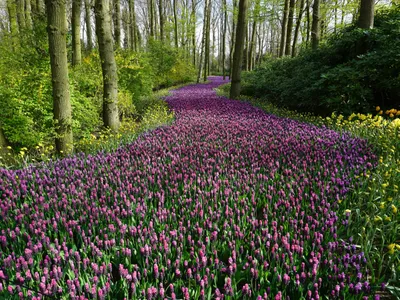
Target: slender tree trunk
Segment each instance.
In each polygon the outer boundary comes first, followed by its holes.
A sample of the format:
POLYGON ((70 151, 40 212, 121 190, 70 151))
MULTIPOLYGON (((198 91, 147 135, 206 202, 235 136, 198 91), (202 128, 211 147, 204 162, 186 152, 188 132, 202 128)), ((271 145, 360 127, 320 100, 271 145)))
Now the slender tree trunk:
POLYGON ((373 28, 374 22, 374 7, 375 1, 373 0, 361 0, 360 10, 358 19, 357 24, 358 27, 364 29, 369 29, 373 28))
POLYGON ((163 43, 164 39, 164 15, 163 4, 163 0, 159 0, 159 9, 160 33, 160 39, 163 43))
POLYGON ((81 4, 81 0, 72 0, 72 54, 72 65, 75 66, 80 64, 81 62, 81 49, 80 28, 81 4))
POLYGON ((90 51, 93 49, 93 37, 91 21, 91 0, 85 0, 85 18, 87 41, 87 50, 90 51))
POLYGON ((281 57, 284 55, 285 51, 286 40, 287 34, 288 17, 289 11, 289 4, 290 0, 285 0, 284 11, 282 24, 281 39, 280 46, 279 57, 281 57))
POLYGON ((230 73, 229 75, 230 79, 232 78, 233 64, 234 49, 235 45, 236 25, 236 18, 235 13, 237 6, 237 0, 233 0, 233 6, 232 25, 231 43, 230 50, 230 73))
POLYGON ((320 37, 320 0, 314 0, 313 11, 313 16, 311 33, 311 37, 312 49, 315 50, 318 48, 320 37))
POLYGON ((130 49, 130 36, 129 27, 130 29, 129 22, 129 13, 127 9, 125 8, 124 7, 122 14, 122 28, 124 33, 124 37, 123 44, 124 49, 130 49))
POLYGON ((129 30, 130 34, 130 45, 132 50, 137 51, 138 51, 137 33, 136 28, 136 20, 135 5, 135 1, 133 0, 129 0, 129 6, 130 26, 129 30))
POLYGON ((287 33, 285 51, 285 55, 289 56, 290 54, 291 56, 291 42, 293 25, 294 13, 295 4, 295 0, 290 0, 289 9, 288 22, 287 29, 287 33))
POLYGON ((195 1, 197 0, 192 0, 191 4, 192 6, 191 18, 192 26, 192 43, 193 61, 193 66, 196 66, 196 3, 195 1))
POLYGON ((177 11, 177 0, 173 0, 173 8, 174 26, 174 34, 175 48, 178 48, 178 28, 177 11))
POLYGON ((200 53, 199 68, 197 81, 198 83, 200 82, 201 74, 203 66, 202 64, 203 62, 203 55, 205 51, 206 45, 206 38, 207 24, 207 20, 208 2, 209 4, 208 0, 205 0, 204 11, 203 27, 202 38, 201 48, 200 53))
POLYGON ((113 40, 111 30, 111 17, 109 11, 109 0, 95 0, 96 33, 99 46, 99 50, 102 68, 104 89, 103 96, 103 118, 104 126, 111 128, 112 131, 117 131, 119 127, 119 118, 117 102, 118 100, 118 87, 117 70, 113 47, 113 40))
POLYGON ((205 83, 207 81, 207 77, 209 73, 210 57, 210 31, 211 19, 211 15, 212 1, 208 1, 206 17, 206 33, 205 42, 206 40, 205 49, 204 69, 203 75, 203 79, 205 83))
POLYGON ((241 87, 241 74, 243 54, 244 43, 245 35, 245 31, 247 24, 247 14, 248 0, 240 0, 239 5, 238 25, 237 26, 236 36, 235 49, 233 62, 232 82, 230 92, 230 98, 235 99, 240 95, 241 87))
POLYGON ((307 26, 306 39, 306 43, 307 47, 309 46, 310 42, 311 24, 310 7, 310 0, 306 0, 307 6, 306 10, 307 26))
POLYGON ((14 1, 15 0, 7 0, 7 7, 9 20, 11 37, 14 50, 18 42, 18 25, 17 20, 16 5, 14 1))
POLYGON ((70 100, 67 57, 66 36, 66 0, 46 0, 48 28, 49 47, 52 78, 53 100, 53 108, 56 131, 57 135, 56 140, 56 148, 59 153, 70 153, 73 149, 72 118, 72 112, 70 100))
POLYGON ((31 0, 25 0, 25 14, 26 26, 28 30, 32 30, 33 26, 32 15, 31 0))
POLYGON ((114 7, 113 6, 114 11, 113 20, 114 26, 114 30, 115 46, 117 49, 120 48, 121 44, 121 9, 120 0, 115 0, 113 1, 114 7))
POLYGON ((296 23, 296 24, 293 41, 292 50, 292 57, 295 57, 296 55, 296 45, 298 37, 299 31, 300 31, 301 21, 303 14, 305 2, 305 0, 300 0, 300 4, 298 17, 296 23))
POLYGON ((256 26, 257 26, 256 20, 254 20, 252 26, 252 34, 250 43, 249 54, 249 70, 250 72, 253 68, 253 55, 255 44, 256 30, 257 30, 256 26))
POLYGON ((226 57, 226 40, 227 22, 227 17, 228 19, 227 10, 227 5, 226 0, 222 0, 222 7, 224 16, 222 38, 222 68, 223 78, 225 81, 226 75, 225 63, 226 57))
POLYGON ((150 25, 150 38, 153 39, 154 39, 154 13, 153 0, 149 0, 149 9, 150 25))

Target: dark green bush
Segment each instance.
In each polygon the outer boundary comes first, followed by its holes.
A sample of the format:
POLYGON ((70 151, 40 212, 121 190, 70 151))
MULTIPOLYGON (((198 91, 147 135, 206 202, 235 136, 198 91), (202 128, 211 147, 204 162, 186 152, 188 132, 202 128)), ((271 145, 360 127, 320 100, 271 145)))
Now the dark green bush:
POLYGON ((366 31, 350 26, 344 29, 336 35, 332 35, 322 47, 315 51, 305 51, 295 58, 269 59, 263 63, 261 67, 244 75, 243 94, 258 97, 265 97, 275 104, 299 111, 308 111, 323 115, 327 115, 333 112, 349 114, 355 111, 364 113, 373 111, 376 105, 386 108, 398 107, 400 96, 400 8, 395 6, 390 9, 385 9, 378 12, 376 17, 374 29, 366 31))

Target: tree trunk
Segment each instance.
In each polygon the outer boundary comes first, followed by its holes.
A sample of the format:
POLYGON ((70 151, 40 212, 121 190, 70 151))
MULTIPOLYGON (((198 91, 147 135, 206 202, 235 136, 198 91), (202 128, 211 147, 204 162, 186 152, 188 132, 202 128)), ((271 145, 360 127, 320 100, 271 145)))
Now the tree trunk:
POLYGON ((318 48, 320 37, 320 0, 314 0, 313 11, 313 16, 311 32, 311 39, 312 49, 315 50, 318 48))
POLYGON ((288 22, 287 29, 287 33, 285 51, 285 55, 289 56, 290 54, 291 56, 291 42, 293 25, 294 13, 295 4, 295 0, 290 0, 289 9, 288 22))
POLYGON ((228 19, 227 12, 227 5, 226 0, 222 0, 222 7, 224 15, 223 27, 222 31, 222 69, 223 77, 224 81, 226 77, 225 68, 225 62, 226 56, 225 58, 226 52, 226 40, 227 22, 227 17, 228 19))
POLYGON ((149 10, 150 26, 150 38, 154 39, 154 15, 153 0, 149 0, 149 10))
POLYGON ((25 9, 25 1, 23 0, 16 0, 17 6, 17 18, 19 29, 20 31, 25 28, 26 24, 25 19, 25 13, 24 15, 25 9))
POLYGON ((177 0, 173 0, 173 8, 174 26, 174 35, 175 47, 178 48, 178 28, 177 11, 177 0))
POLYGON ((114 29, 114 33, 115 45, 116 49, 119 49, 121 45, 121 15, 120 0, 114 0, 114 13, 113 17, 114 29))
POLYGON ((237 0, 233 0, 233 6, 232 25, 231 43, 230 50, 230 72, 229 76, 231 80, 232 77, 233 63, 234 49, 235 43, 236 25, 236 18, 235 13, 237 6, 237 0))
POLYGON ((192 0, 191 4, 192 6, 191 18, 192 26, 192 43, 193 61, 193 66, 196 66, 196 3, 195 1, 197 0, 192 0))
POLYGON ((210 54, 210 34, 211 16, 211 12, 212 2, 208 0, 207 11, 205 16, 206 20, 206 24, 205 49, 205 53, 204 66, 203 79, 205 83, 207 80, 207 75, 209 74, 210 54))
POLYGON ((160 33, 160 39, 163 43, 164 39, 164 13, 162 0, 159 0, 159 11, 160 33))
POLYGON ((124 7, 122 14, 122 28, 124 33, 124 37, 123 44, 124 49, 130 49, 130 41, 129 22, 129 14, 127 9, 125 8, 124 7))
POLYGON ((7 6, 9 21, 10 27, 10 31, 13 47, 14 48, 15 48, 18 42, 18 25, 17 20, 16 5, 14 1, 15 0, 7 0, 7 6))
POLYGON ((310 0, 306 0, 307 6, 306 11, 307 25, 306 40, 306 44, 308 48, 310 41, 311 24, 310 7, 310 0))
POLYGON ((96 33, 99 46, 99 50, 102 68, 104 89, 103 96, 103 118, 104 126, 111 128, 112 131, 117 131, 119 127, 119 118, 117 102, 118 100, 118 87, 117 70, 113 48, 113 42, 111 28, 111 19, 109 11, 109 0, 95 0, 96 33))
POLYGON ((86 26, 87 44, 87 50, 90 51, 93 49, 93 39, 92 41, 93 35, 92 31, 91 18, 91 0, 85 0, 85 22, 86 26))
POLYGON ((239 5, 238 25, 237 26, 236 36, 235 49, 233 61, 232 82, 230 92, 230 98, 235 99, 240 95, 241 85, 241 74, 243 54, 244 47, 245 31, 247 24, 247 12, 248 0, 240 0, 239 5))
POLYGON ((31 0, 25 0, 25 14, 26 26, 28 30, 32 30, 33 26, 32 15, 31 0))
POLYGON ((368 29, 366 30, 373 28, 374 22, 374 7, 375 1, 373 0, 361 0, 361 2, 359 16, 357 24, 358 27, 364 29, 368 29))
POLYGON ((3 152, 7 152, 5 151, 4 151, 8 145, 7 141, 4 134, 3 130, 1 126, 1 123, 0 125, 0 155, 3 152))
POLYGON ((130 37, 131 43, 130 45, 132 50, 137 51, 138 49, 137 40, 136 23, 135 4, 134 0, 129 0, 129 6, 130 26, 130 37))
POLYGON ((300 29, 301 21, 303 14, 305 2, 305 0, 299 0, 301 1, 300 4, 298 17, 296 23, 296 24, 293 41, 292 50, 292 57, 295 57, 296 55, 296 45, 300 29))
POLYGON ((72 152, 73 148, 72 119, 72 112, 70 100, 67 57, 66 36, 66 0, 46 0, 46 7, 48 26, 49 47, 52 78, 53 100, 53 108, 56 132, 56 148, 59 153, 67 153, 72 152))
POLYGON ((72 65, 75 66, 80 64, 81 62, 81 49, 80 28, 81 4, 81 0, 72 0, 72 54, 72 65))
POLYGON ((208 4, 208 0, 205 0, 204 11, 203 25, 202 40, 200 54, 199 68, 197 81, 198 83, 200 82, 201 74, 203 66, 202 67, 203 59, 203 55, 205 51, 206 45, 207 18, 208 4))
POLYGON ((289 9, 289 1, 291 0, 285 0, 284 11, 283 19, 282 24, 281 39, 280 46, 279 57, 281 57, 284 55, 285 51, 286 40, 287 34, 288 17, 289 9))

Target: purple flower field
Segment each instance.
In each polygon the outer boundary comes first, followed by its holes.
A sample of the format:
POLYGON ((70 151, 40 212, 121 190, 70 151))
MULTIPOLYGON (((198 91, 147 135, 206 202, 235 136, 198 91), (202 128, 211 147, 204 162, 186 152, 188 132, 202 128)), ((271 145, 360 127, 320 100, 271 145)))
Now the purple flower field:
POLYGON ((177 116, 174 124, 144 134, 130 146, 121 148, 114 153, 101 153, 95 156, 81 155, 17 171, 0 170, 0 298, 43 299, 47 298, 102 299, 266 299, 374 298, 374 287, 369 286, 366 259, 345 236, 347 215, 338 214, 339 201, 357 183, 355 177, 374 167, 376 158, 365 141, 322 128, 270 115, 246 103, 218 97, 212 89, 226 82, 218 77, 212 77, 209 84, 187 86, 176 91, 166 99, 177 116))

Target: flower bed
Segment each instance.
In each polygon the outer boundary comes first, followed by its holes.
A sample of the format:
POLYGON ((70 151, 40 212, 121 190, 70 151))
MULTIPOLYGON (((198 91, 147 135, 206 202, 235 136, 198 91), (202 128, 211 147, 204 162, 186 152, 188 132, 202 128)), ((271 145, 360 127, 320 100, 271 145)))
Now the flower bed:
POLYGON ((176 116, 176 123, 144 134, 135 142, 112 153, 100 153, 94 156, 81 155, 17 171, 0 170, 0 296, 19 295, 25 297, 64 296, 105 299, 210 298, 240 299, 247 298, 290 299, 349 296, 360 297, 374 294, 374 288, 369 285, 367 259, 351 242, 338 239, 339 230, 345 230, 350 212, 343 218, 336 213, 339 204, 348 191, 361 183, 360 178, 376 165, 376 157, 365 140, 354 138, 347 134, 268 114, 249 104, 216 96, 212 89, 224 83, 220 78, 211 78, 210 84, 186 86, 166 99, 176 116))

